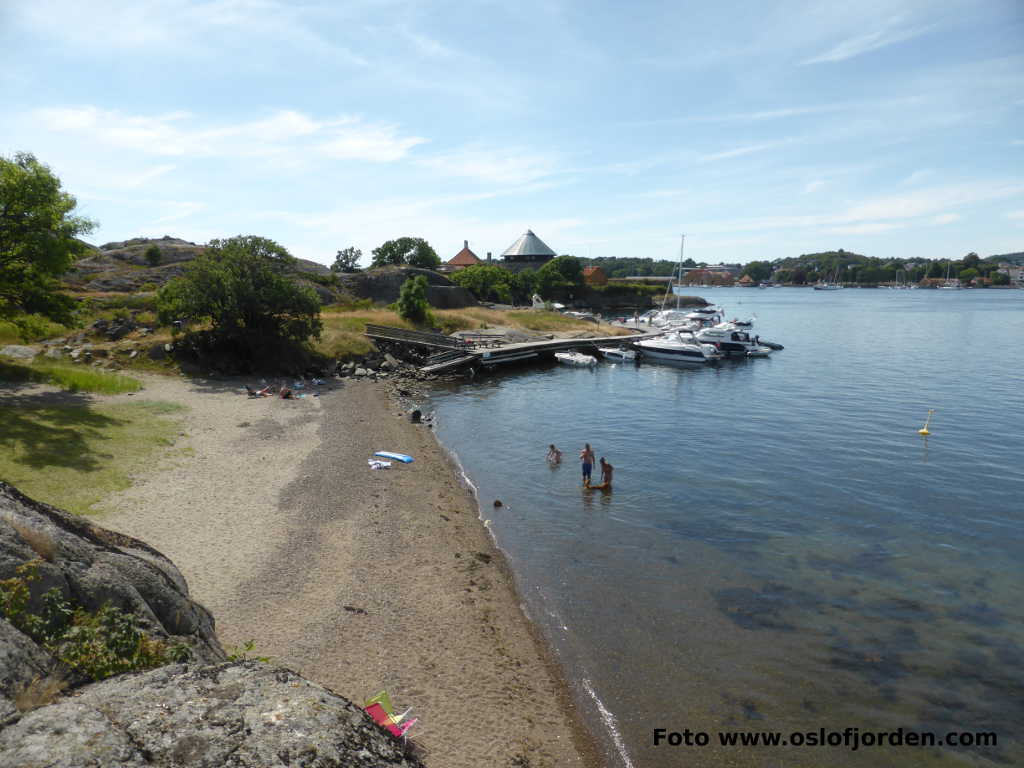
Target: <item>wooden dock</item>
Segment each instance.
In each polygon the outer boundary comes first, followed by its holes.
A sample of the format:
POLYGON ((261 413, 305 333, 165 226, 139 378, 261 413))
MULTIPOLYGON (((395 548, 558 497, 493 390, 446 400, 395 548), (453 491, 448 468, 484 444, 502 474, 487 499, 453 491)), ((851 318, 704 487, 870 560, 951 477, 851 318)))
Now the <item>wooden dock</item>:
POLYGON ((557 352, 575 349, 595 349, 599 346, 611 346, 624 344, 663 332, 659 330, 642 331, 636 334, 619 336, 598 336, 568 339, 551 339, 495 345, 495 338, 489 335, 484 343, 463 340, 436 333, 431 333, 367 324, 365 335, 374 340, 399 342, 434 350, 420 370, 424 373, 437 373, 469 365, 481 365, 487 368, 492 368, 498 365, 538 358, 549 359, 557 352))

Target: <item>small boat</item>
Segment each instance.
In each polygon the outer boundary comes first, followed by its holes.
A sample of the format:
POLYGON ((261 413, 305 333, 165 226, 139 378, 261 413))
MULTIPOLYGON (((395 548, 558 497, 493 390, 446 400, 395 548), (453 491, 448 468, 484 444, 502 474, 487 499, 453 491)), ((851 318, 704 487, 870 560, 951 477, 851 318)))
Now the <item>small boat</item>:
POLYGON ((596 365, 597 361, 595 357, 574 351, 556 352, 554 356, 557 361, 564 364, 579 366, 587 366, 596 365))
POLYGON ((774 350, 764 346, 746 350, 746 357, 769 357, 774 350))
POLYGON ((633 360, 636 358, 636 354, 635 350, 617 347, 599 347, 598 350, 603 356, 610 359, 623 360, 633 360))

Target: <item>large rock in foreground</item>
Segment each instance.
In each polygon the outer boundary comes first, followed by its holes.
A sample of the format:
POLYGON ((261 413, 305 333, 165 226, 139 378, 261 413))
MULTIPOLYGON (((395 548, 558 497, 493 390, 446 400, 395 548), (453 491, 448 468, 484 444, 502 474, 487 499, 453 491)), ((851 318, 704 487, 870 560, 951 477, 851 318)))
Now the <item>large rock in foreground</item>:
POLYGON ((404 756, 402 744, 371 722, 364 711, 347 700, 285 669, 247 660, 198 669, 177 665, 93 684, 81 694, 29 714, 0 733, 0 764, 24 766, 188 766, 197 768, 295 766, 374 768, 381 766, 421 767, 419 760, 404 756))
MULTIPOLYGON (((18 568, 29 561, 38 561, 37 578, 29 583, 31 590, 29 613, 40 614, 43 593, 55 587, 66 602, 94 612, 107 603, 136 617, 139 628, 151 637, 173 644, 183 643, 189 646, 192 660, 204 664, 223 662, 227 657, 217 639, 211 613, 190 598, 184 577, 170 560, 142 541, 102 528, 82 518, 26 497, 8 483, 0 481, 0 581, 15 576, 18 568)), ((14 697, 33 679, 59 667, 54 658, 4 619, 0 619, 0 719, 15 713, 14 697)), ((70 684, 82 682, 71 676, 70 684)))

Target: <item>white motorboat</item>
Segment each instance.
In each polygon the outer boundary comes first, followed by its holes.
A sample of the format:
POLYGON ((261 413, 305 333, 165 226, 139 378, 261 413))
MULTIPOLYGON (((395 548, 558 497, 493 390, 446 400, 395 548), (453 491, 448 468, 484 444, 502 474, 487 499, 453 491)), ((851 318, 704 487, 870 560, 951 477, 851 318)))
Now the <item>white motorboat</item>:
POLYGON ((844 287, 838 284, 826 282, 821 282, 813 286, 814 290, 821 291, 831 291, 840 290, 844 287))
POLYGON ((728 354, 737 353, 741 354, 764 347, 771 349, 783 349, 782 345, 761 340, 758 336, 753 336, 745 325, 733 323, 721 323, 710 328, 702 329, 695 334, 696 340, 702 343, 713 345, 723 353, 728 354))
POLYGON ((636 351, 632 349, 619 347, 598 347, 598 350, 604 357, 615 360, 635 360, 636 356, 636 351))
POLYGON ((557 361, 564 364, 579 366, 587 366, 596 365, 597 361, 595 357, 575 351, 568 351, 566 352, 557 352, 553 355, 557 361))
POLYGON ((749 349, 745 352, 747 357, 769 357, 774 350, 767 347, 757 347, 755 348, 749 349))
POLYGON ((644 359, 664 360, 680 362, 707 363, 720 359, 723 355, 714 345, 698 343, 692 334, 677 332, 672 332, 654 338, 644 339, 634 342, 634 346, 640 351, 644 359))

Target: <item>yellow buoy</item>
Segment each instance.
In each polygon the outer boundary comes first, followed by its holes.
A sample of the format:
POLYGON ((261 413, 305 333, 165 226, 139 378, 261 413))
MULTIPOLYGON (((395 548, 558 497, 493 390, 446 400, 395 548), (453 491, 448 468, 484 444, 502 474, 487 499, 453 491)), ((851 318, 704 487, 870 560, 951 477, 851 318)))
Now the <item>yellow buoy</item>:
POLYGON ((926 436, 930 435, 928 428, 930 421, 931 416, 934 412, 934 409, 929 409, 925 424, 918 432, 921 436, 926 436))

